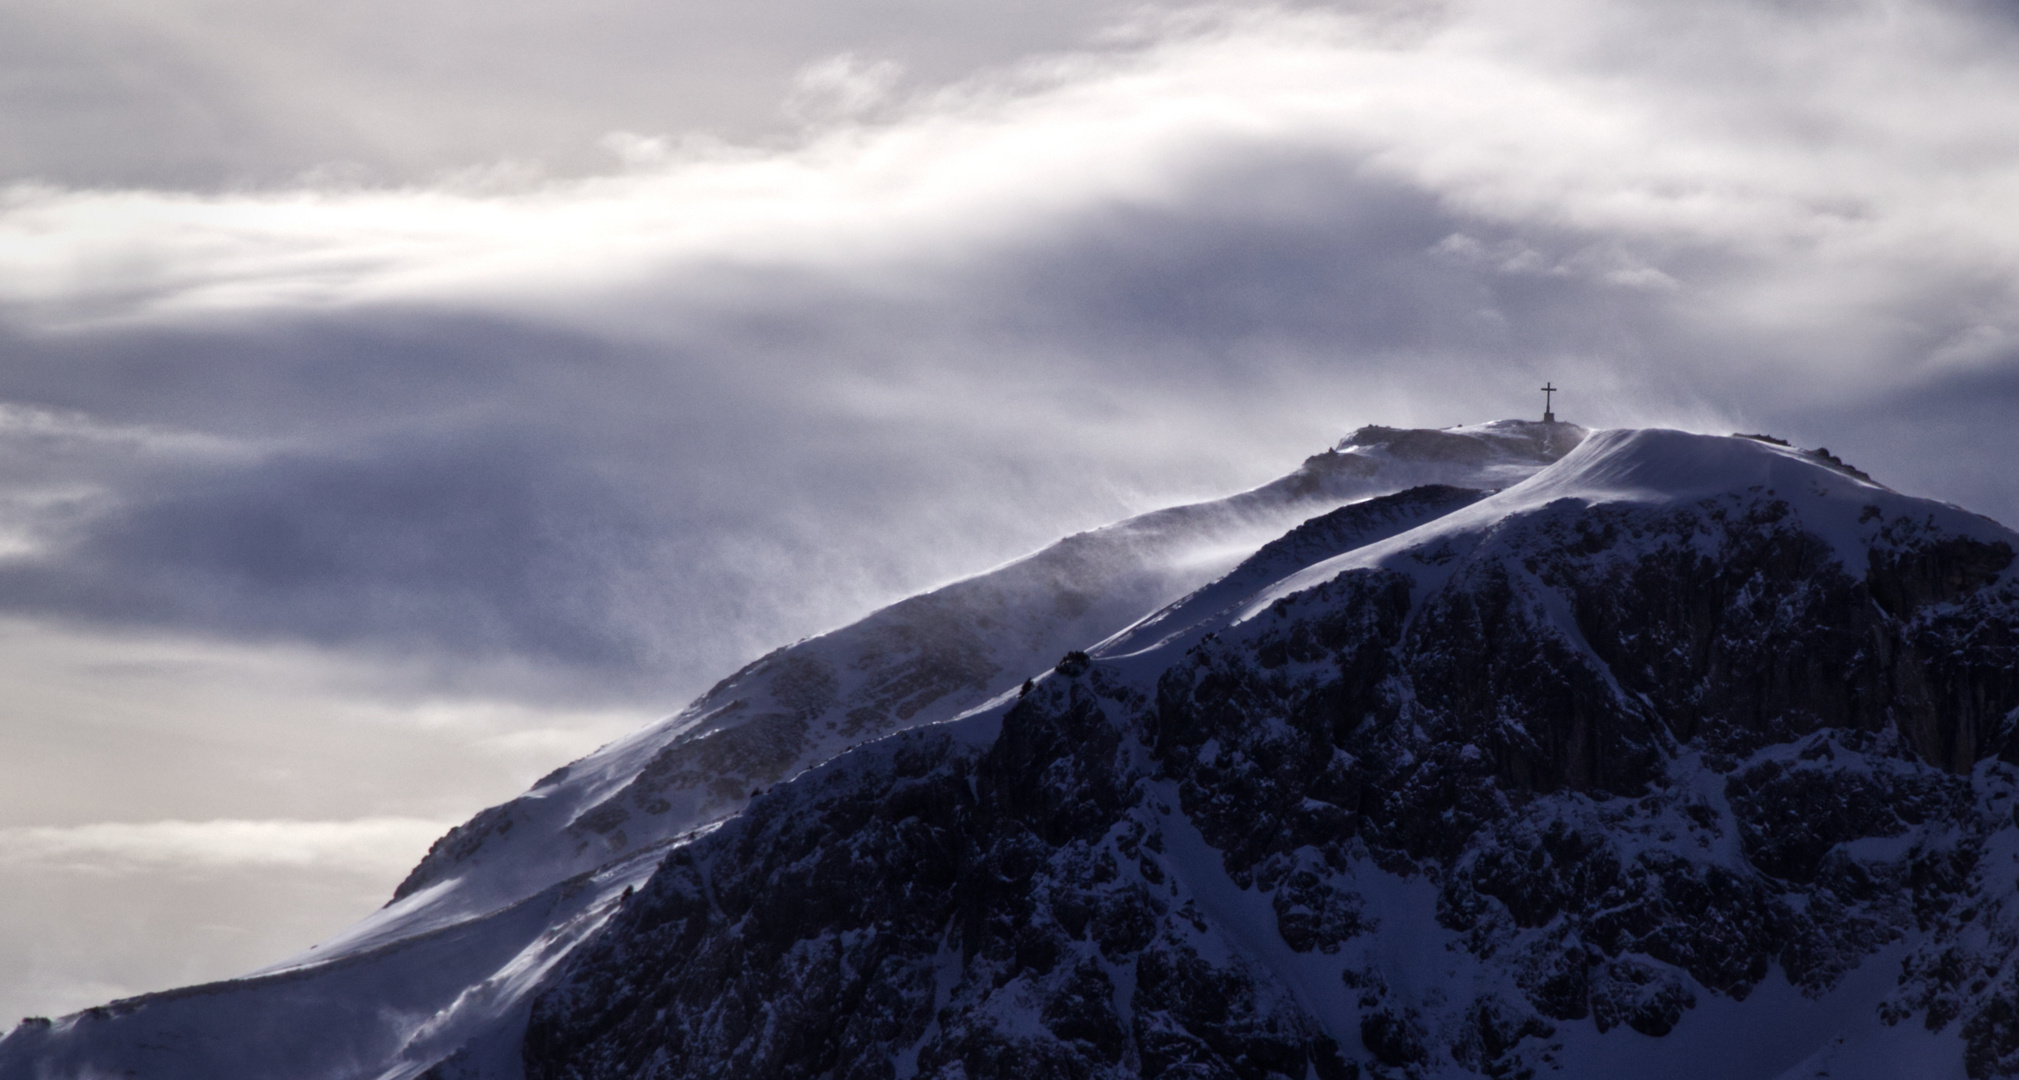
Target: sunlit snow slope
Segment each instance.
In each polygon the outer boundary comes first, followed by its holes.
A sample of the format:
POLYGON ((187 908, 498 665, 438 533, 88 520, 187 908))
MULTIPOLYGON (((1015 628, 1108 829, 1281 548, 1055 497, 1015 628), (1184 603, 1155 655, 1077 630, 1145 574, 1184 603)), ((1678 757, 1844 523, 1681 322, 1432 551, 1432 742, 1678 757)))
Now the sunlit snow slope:
MULTIPOLYGON (((50 1023, 25 1024, 0 1041, 0 1078, 133 1074, 150 1078, 321 1076, 408 1078, 467 1043, 506 1048, 523 1020, 529 992, 609 916, 621 894, 643 883, 663 856, 737 814, 753 795, 861 743, 1004 701, 1070 651, 1177 634, 1286 571, 1402 533, 1528 478, 1575 448, 1587 433, 1573 425, 1504 421, 1441 431, 1364 428, 1275 483, 1222 500, 1159 511, 1071 537, 1017 562, 894 605, 842 629, 778 650, 731 676, 684 710, 554 772, 520 798, 484 812, 440 840, 384 910, 307 953, 245 978, 119 1002, 50 1023)), ((514 1051, 481 1067, 487 1076, 517 1073, 514 1051)))

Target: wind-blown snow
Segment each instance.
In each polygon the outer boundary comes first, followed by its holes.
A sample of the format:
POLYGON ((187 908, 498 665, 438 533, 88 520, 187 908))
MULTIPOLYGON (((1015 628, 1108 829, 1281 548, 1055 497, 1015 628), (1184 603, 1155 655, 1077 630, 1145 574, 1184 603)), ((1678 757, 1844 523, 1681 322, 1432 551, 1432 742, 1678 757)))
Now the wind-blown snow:
MULTIPOLYGON (((44 1071, 136 1068, 147 1077, 261 1077, 301 1072, 405 1080, 466 1041, 493 1047, 524 1018, 525 997, 538 979, 599 925, 622 890, 640 883, 665 854, 737 813, 753 793, 896 730, 973 714, 970 736, 986 742, 1000 710, 1026 678, 1040 677, 1069 649, 1090 649, 1234 571, 1221 591, 1164 614, 1163 637, 1214 614, 1216 597, 1234 599, 1283 568, 1241 566, 1288 529, 1341 506, 1429 484, 1486 492, 1518 483, 1562 456, 1586 434, 1576 425, 1504 421, 1436 431, 1365 428, 1272 484, 1222 500, 1158 511, 1063 540, 1025 558, 880 611, 857 623, 774 652, 733 675, 687 708, 557 770, 516 800, 487 811, 441 840, 391 904, 316 947, 238 980, 139 998, 0 1037, 0 1080, 37 1077, 44 1071)), ((1372 541, 1433 514, 1420 510, 1382 513, 1362 526, 1356 542, 1372 541)))
MULTIPOLYGON (((685 710, 598 750, 445 837, 387 907, 312 950, 242 979, 142 998, 15 1031, 0 1041, 0 1080, 126 1072, 166 1080, 311 1075, 408 1080, 449 1057, 470 1076, 513 1078, 531 996, 675 847, 695 842, 739 813, 758 789, 857 766, 853 746, 932 723, 977 753, 989 746, 1026 679, 1045 684, 1064 651, 1085 649, 1121 680, 1148 688, 1190 648, 1355 569, 1402 570, 1418 597, 1531 520, 1602 505, 1713 510, 1736 498, 1782 504, 1856 579, 1902 521, 1993 544, 2011 534, 1966 510, 1903 496, 1818 456, 1762 441, 1663 431, 1601 431, 1506 421, 1434 433, 1367 428, 1280 481, 1224 501, 1164 510, 1084 535, 771 654, 729 678, 685 710)), ((1710 992, 1659 1046, 1632 1030, 1569 1025, 1550 1053, 1568 1075, 1959 1076, 1954 1041, 1872 1018, 1902 947, 1871 957, 1819 998, 1772 976, 1742 1003, 1710 992), (1758 1048, 1791 1028, 1806 1035, 1763 1074, 1758 1048)), ((1435 885, 1360 862, 1351 872, 1373 932, 1335 953, 1291 951, 1273 930, 1269 896, 1236 882, 1184 812, 1164 809, 1165 867, 1226 934, 1199 947, 1234 950, 1318 1018, 1355 1016, 1350 970, 1385 970, 1407 997, 1458 1000, 1511 987, 1510 975, 1472 955, 1438 919, 1435 885)), ((1627 855, 1651 836, 1690 860, 1743 870, 1744 856, 1729 832, 1690 848, 1687 820, 1628 821, 1633 809, 1565 795, 1551 812, 1584 816, 1627 855)), ((1668 761, 1670 783, 1729 817, 1722 784, 1687 750, 1668 761)), ((1569 611, 1540 611, 1567 642, 1586 651, 1569 611)), ((1864 841, 1850 856, 1879 863, 1897 856, 1884 839, 1864 841)), ((1329 1031, 1342 1046, 1359 1045, 1358 1031, 1329 1031)), ((1176 791, 1161 791, 1156 804, 1177 807, 1176 791)), ((957 973, 939 970, 942 998, 957 973)))

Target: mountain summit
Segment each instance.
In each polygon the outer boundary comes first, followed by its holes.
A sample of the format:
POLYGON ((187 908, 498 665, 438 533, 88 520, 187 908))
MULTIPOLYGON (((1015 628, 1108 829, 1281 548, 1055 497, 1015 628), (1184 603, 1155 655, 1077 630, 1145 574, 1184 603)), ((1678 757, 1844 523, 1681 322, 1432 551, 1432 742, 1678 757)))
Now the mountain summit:
POLYGON ((1955 507, 1892 492, 1832 457, 1758 439, 1505 421, 1439 431, 1364 428, 1277 482, 1225 500, 1157 512, 1085 534, 761 658, 670 718, 575 763, 443 837, 383 911, 308 956, 242 979, 121 1002, 0 1038, 0 1078, 90 1075, 618 1078, 711 1076, 904 1077, 2019 1076, 2019 803, 2019 534, 1955 507))

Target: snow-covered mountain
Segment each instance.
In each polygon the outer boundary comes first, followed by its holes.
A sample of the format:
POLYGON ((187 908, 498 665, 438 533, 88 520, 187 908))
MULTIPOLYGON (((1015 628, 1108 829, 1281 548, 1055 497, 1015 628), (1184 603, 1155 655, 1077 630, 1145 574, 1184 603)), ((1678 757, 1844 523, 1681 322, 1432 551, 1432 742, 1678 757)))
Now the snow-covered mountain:
POLYGON ((761 659, 672 719, 582 760, 444 838, 389 907, 346 936, 268 974, 114 1005, 0 1039, 0 1076, 425 1076, 461 1078, 954 1077, 1990 1077, 2019 1072, 2019 534, 1962 509, 1889 491, 1836 459, 1762 439, 1505 423, 1439 433, 1368 429, 1267 488, 1094 532, 761 659))
POLYGON ((386 908, 316 949, 245 978, 118 1002, 50 1023, 26 1023, 0 1041, 0 1078, 134 1074, 147 1077, 416 1076, 466 1045, 490 1049, 483 1075, 516 1075, 516 1038, 534 993, 674 848, 693 843, 740 813, 754 793, 894 731, 1000 707, 1066 652, 1182 630, 1281 570, 1393 536, 1533 475, 1575 448, 1587 433, 1574 425, 1505 422, 1437 431, 1366 427, 1274 483, 1227 499, 1158 511, 1061 541, 1022 560, 894 605, 847 627, 779 650, 736 672, 683 711, 552 773, 520 798, 483 812, 439 841, 386 908))
POLYGON ((520 1057, 533 1080, 734 1075, 868 1077, 1982 1077, 2019 1075, 2019 595, 2012 532, 1957 508, 1890 492, 1832 459, 1750 439, 1608 430, 1528 481, 1385 539, 1296 559, 1294 542, 1260 554, 1178 628, 1142 628, 1059 665, 1015 703, 878 742, 768 794, 707 839, 679 849, 538 998, 520 1057))

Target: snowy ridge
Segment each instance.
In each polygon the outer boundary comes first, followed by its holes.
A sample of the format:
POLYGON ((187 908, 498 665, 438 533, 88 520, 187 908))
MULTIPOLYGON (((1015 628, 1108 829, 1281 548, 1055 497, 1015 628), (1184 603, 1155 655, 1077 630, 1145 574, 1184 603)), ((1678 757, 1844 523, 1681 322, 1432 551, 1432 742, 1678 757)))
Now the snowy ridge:
POLYGON ((455 869, 459 883, 502 878, 484 892, 514 894, 593 867, 644 840, 675 835, 735 812, 753 790, 776 782, 867 738, 960 714, 1042 672, 1066 650, 1087 647, 1218 577, 1291 527, 1331 507, 1432 483, 1490 491, 1528 478, 1576 445, 1585 432, 1573 425, 1503 421, 1442 431, 1366 428, 1279 481, 1229 499, 1158 511, 1073 537, 1001 568, 896 604, 848 627, 777 651, 734 674, 683 711, 554 773, 518 801, 475 819, 445 841, 401 888, 402 895, 455 869))
POLYGON ((1785 503, 1810 534, 1823 538, 1841 563, 1861 576, 1873 543, 1891 543, 1882 521, 1918 518, 1932 529, 1988 542, 2011 534, 1995 522, 1951 505, 1905 496, 1868 480, 1860 480, 1801 451, 1741 437, 1721 438, 1662 429, 1616 429, 1596 432, 1553 467, 1472 506, 1413 530, 1306 567, 1258 595, 1240 617, 1247 618, 1283 597, 1353 569, 1389 565, 1412 549, 1484 536, 1492 525, 1513 517, 1537 513, 1565 499, 1579 508, 1611 504, 1674 505, 1757 493, 1785 503))
POLYGON ((1103 529, 759 660, 674 717, 578 762, 448 837, 384 912, 275 974, 139 1000, 0 1039, 0 1074, 614 1079, 788 1073, 857 1076, 1576 1076, 1998 1076, 2019 1074, 2019 933, 2007 867, 2019 858, 2013 716, 2019 715, 2019 601, 2010 531, 1955 508, 1897 494, 1818 456, 1762 442, 1662 432, 1601 432, 1507 422, 1439 433, 1368 429, 1257 492, 1103 529), (1390 475, 1448 483, 1362 499, 1390 475))
MULTIPOLYGON (((0 1038, 0 1077, 136 1068, 148 1076, 318 1075, 405 1078, 459 1044, 508 1044, 540 974, 562 959, 663 856, 738 814, 752 794, 890 731, 944 720, 1003 701, 1069 649, 1091 647, 1222 575, 1313 514, 1430 483, 1487 491, 1518 482, 1570 451, 1585 433, 1573 425, 1504 421, 1443 431, 1364 428, 1279 481, 1229 499, 1155 512, 1066 540, 1022 560, 893 606, 847 628, 779 650, 728 678, 688 708, 548 775, 521 798, 486 811, 443 838, 385 908, 319 947, 241 980, 127 1002, 0 1038)), ((1361 542, 1422 520, 1421 507, 1362 523, 1361 542)))
POLYGON ((897 1077, 1667 1077, 2019 1076, 2019 729, 2019 535, 1961 509, 1892 492, 1830 459, 1758 440, 1505 422, 1433 433, 1367 428, 1283 480, 1221 503, 1173 509, 1093 532, 759 660, 671 719, 598 751, 447 837, 385 911, 275 973, 117 1005, 0 1039, 0 1076, 426 1076, 434 1080, 671 1080, 699 1075, 897 1077))
POLYGON ((720 839, 668 864, 535 1005, 522 1058, 534 1080, 786 1072, 939 1076, 1474 1076, 1981 1077, 2019 1075, 2019 902, 2012 898, 2019 624, 2012 532, 1948 506, 1896 495, 1814 459, 1753 442, 1661 432, 1613 434, 1518 488, 1308 570, 1259 557, 1235 575, 1260 590, 1231 624, 1221 594, 1190 608, 1213 614, 1050 673, 1012 705, 852 752, 763 798, 720 839), (947 989, 945 954, 959 940, 960 982, 947 989), (985 745, 966 729, 999 724, 985 745))
POLYGON ((1360 550, 1387 536, 1412 532, 1418 522, 1434 522, 1490 494, 1486 491, 1440 485, 1426 485, 1393 495, 1351 504, 1312 519, 1259 549, 1231 572, 1123 630, 1090 651, 1096 656, 1108 658, 1169 646, 1182 637, 1194 639, 1237 620, 1240 606, 1252 600, 1256 592, 1337 556, 1360 550))

